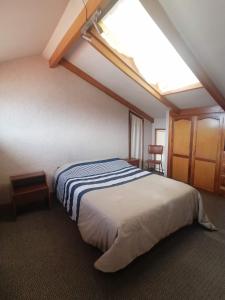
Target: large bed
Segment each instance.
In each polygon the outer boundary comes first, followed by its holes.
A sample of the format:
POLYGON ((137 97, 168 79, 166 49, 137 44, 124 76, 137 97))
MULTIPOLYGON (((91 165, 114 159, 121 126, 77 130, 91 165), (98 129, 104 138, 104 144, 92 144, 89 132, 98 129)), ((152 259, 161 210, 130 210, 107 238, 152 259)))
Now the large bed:
POLYGON ((200 194, 197 190, 186 184, 141 170, 118 158, 104 160, 67 164, 57 170, 54 181, 56 195, 59 201, 63 204, 72 220, 76 221, 82 237, 84 241, 102 250, 103 254, 94 264, 97 269, 106 272, 115 272, 125 267, 137 257, 149 250, 162 239, 184 226, 191 224, 196 220, 206 228, 212 230, 216 228, 209 221, 204 211, 200 194))

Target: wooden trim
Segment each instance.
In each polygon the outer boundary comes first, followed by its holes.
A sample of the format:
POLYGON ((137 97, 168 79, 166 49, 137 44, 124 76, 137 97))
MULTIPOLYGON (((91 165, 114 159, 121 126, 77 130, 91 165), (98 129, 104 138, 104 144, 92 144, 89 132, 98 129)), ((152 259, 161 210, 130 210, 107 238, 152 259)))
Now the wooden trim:
POLYGON ((219 106, 208 106, 204 107, 192 108, 184 109, 180 110, 180 113, 178 114, 176 114, 172 112, 173 116, 191 116, 196 115, 209 114, 216 113, 216 114, 220 113, 224 113, 224 110, 219 106))
POLYGON ((175 27, 169 18, 161 5, 159 1, 151 0, 146 1, 142 0, 142 4, 165 35, 175 48, 196 76, 208 92, 221 107, 225 110, 225 98, 202 67, 199 63, 175 27))
POLYGON ((185 116, 179 115, 175 115, 171 114, 174 121, 175 119, 175 121, 182 120, 190 120, 192 116, 190 115, 191 116, 187 115, 183 115, 185 116))
POLYGON ((97 88, 123 105, 127 107, 133 112, 153 123, 154 119, 150 116, 138 108, 134 105, 130 103, 126 100, 99 82, 77 67, 66 60, 62 59, 60 62, 60 64, 73 73, 77 75, 97 88))
POLYGON ((148 83, 132 68, 127 64, 126 64, 124 60, 120 57, 105 43, 97 36, 93 30, 90 33, 91 39, 90 44, 106 58, 113 64, 143 88, 161 103, 170 109, 171 109, 177 113, 180 111, 178 107, 168 100, 163 96, 148 83))
POLYGON ((188 155, 184 155, 173 153, 172 156, 183 158, 188 158, 188 160, 190 156, 188 155))
POLYGON ((100 6, 104 1, 102 0, 89 0, 87 1, 86 2, 86 9, 85 7, 81 10, 80 14, 76 17, 72 24, 65 34, 53 53, 49 61, 49 66, 52 67, 56 67, 59 62, 64 55, 76 40, 78 40, 81 34, 81 30, 84 25, 86 22, 100 6))
POLYGON ((208 159, 197 157, 195 157, 195 160, 208 162, 215 163, 218 161, 216 160, 208 159))

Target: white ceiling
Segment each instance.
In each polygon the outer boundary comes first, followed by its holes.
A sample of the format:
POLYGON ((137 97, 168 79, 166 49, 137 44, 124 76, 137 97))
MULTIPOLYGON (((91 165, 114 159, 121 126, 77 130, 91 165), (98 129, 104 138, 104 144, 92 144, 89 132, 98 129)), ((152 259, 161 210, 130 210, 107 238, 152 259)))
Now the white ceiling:
POLYGON ((225 36, 224 32, 225 24, 225 0, 158 0, 173 23, 191 50, 215 84, 223 94, 225 97, 225 36))
POLYGON ((205 89, 206 88, 197 88, 199 89, 195 89, 187 91, 167 95, 167 99, 169 100, 181 109, 199 107, 209 106, 213 105, 217 105, 215 101, 214 100, 205 89))
POLYGON ((164 117, 167 110, 167 108, 131 79, 116 67, 96 50, 86 41, 80 40, 80 42, 75 45, 66 56, 65 58, 104 85, 131 103, 135 105, 146 113, 153 117, 164 117))
POLYGON ((0 39, 0 62, 16 58, 33 55, 41 54, 56 26, 69 0, 0 0, 0 26, 1 30, 0 39))
MULTIPOLYGON (((223 33, 225 26, 225 0, 219 0, 215 1, 209 0, 158 0, 165 10, 169 17, 197 58, 200 63, 221 91, 225 93, 225 37, 223 33)), ((90 45, 86 41, 81 41, 69 51, 66 57, 69 61, 124 98, 153 117, 162 117, 167 109, 135 82, 117 68, 90 45)), ((192 90, 168 95, 165 97, 181 109, 217 105, 214 100, 204 88, 200 88, 192 90)))
MULTIPOLYGON (((225 94, 225 38, 224 34, 225 22, 225 0, 158 0, 198 60, 221 91, 225 94)), ((41 54, 52 34, 56 26, 68 3, 68 0, 0 0, 0 26, 1 30, 0 39, 0 62, 20 57, 41 54)), ((100 82, 145 112, 155 118, 165 116, 167 108, 116 67, 91 46, 86 42, 82 40, 73 47, 66 57, 67 59, 100 82)), ((204 88, 175 94, 166 97, 180 108, 188 108, 212 105, 216 104, 206 90, 204 88)), ((77 5, 79 0, 70 0, 70 2, 77 5)))
MULTIPOLYGON (((167 108, 131 79, 116 67, 108 60, 96 50, 86 41, 80 40, 69 52, 65 58, 78 67, 101 83, 139 108, 153 117, 156 118, 164 117, 167 110, 167 108)), ((217 104, 204 88, 200 88, 192 90, 168 95, 165 97, 181 109, 188 108, 199 107, 213 105, 217 104)))

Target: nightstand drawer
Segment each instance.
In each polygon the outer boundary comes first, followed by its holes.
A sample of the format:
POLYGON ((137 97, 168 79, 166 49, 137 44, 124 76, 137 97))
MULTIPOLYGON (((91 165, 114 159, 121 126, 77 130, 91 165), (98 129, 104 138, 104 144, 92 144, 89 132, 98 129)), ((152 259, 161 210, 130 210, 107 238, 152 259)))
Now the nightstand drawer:
POLYGON ((25 203, 30 203, 40 201, 44 201, 48 195, 49 191, 47 186, 44 187, 46 188, 38 189, 35 190, 35 189, 28 191, 14 194, 13 197, 14 200, 17 206, 27 204, 25 203))

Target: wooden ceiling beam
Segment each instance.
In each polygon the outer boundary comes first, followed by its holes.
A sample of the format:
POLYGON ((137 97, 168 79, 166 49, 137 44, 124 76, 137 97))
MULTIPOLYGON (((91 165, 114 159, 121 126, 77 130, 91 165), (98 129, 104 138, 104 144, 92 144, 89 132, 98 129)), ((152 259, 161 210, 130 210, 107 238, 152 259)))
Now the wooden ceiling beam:
MULTIPOLYGON (((82 28, 86 22, 93 14, 97 9, 101 7, 105 7, 109 5, 109 1, 105 0, 88 0, 86 3, 86 8, 84 7, 74 21, 56 48, 51 57, 49 61, 49 67, 56 67, 65 54, 79 37, 80 37, 82 28)), ((178 114, 179 108, 168 100, 155 89, 150 85, 133 69, 123 60, 110 49, 107 45, 102 43, 97 37, 93 35, 91 45, 93 46, 115 65, 122 71, 127 75, 134 80, 143 88, 148 92, 156 99, 164 105, 178 114)))
POLYGON ((65 59, 60 60, 60 64, 70 71, 86 81, 109 96, 128 108, 133 112, 136 113, 152 123, 154 122, 154 118, 144 112, 114 92, 102 84, 86 73, 65 59))
POLYGON ((89 0, 87 1, 86 2, 86 9, 85 7, 81 10, 80 14, 76 17, 72 24, 65 34, 53 53, 49 61, 49 66, 52 67, 56 67, 59 62, 68 50, 76 40, 78 40, 81 34, 81 30, 84 25, 86 22, 101 5, 104 1, 105 0, 89 0))
POLYGON ((143 88, 154 97, 154 98, 167 107, 177 113, 179 113, 179 108, 163 96, 148 83, 133 69, 121 59, 121 57, 114 52, 111 48, 98 37, 96 33, 92 30, 89 34, 91 38, 90 45, 91 45, 106 58, 113 64, 143 88))
POLYGON ((193 72, 199 80, 204 87, 217 103, 219 105, 225 110, 225 98, 210 78, 189 48, 169 18, 161 5, 158 0, 141 0, 143 5, 149 14, 165 35, 193 72))

